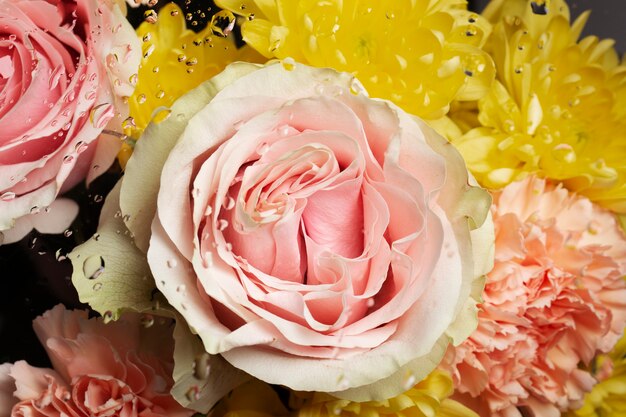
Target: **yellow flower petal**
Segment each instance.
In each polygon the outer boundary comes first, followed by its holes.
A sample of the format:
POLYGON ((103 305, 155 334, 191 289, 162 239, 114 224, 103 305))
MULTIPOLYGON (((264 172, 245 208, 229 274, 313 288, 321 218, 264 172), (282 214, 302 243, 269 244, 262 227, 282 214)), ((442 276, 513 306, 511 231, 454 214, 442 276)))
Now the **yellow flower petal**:
POLYGON ((257 0, 249 1, 217 0, 219 6, 244 16, 250 10, 261 11, 254 19, 244 22, 242 29, 244 40, 264 56, 282 59, 289 57, 301 62, 320 67, 328 67, 353 73, 361 80, 371 96, 389 99, 410 112, 427 119, 437 119, 444 116, 453 100, 474 100, 484 96, 494 77, 493 61, 481 48, 492 28, 488 21, 466 9, 466 2, 462 0, 401 1, 386 3, 373 0, 303 0, 296 2, 289 0, 257 0))
MULTIPOLYGON (((237 60, 244 60, 250 62, 260 62, 265 60, 249 47, 237 49, 232 37, 225 38, 214 35, 209 27, 196 33, 186 28, 184 12, 174 3, 168 3, 160 10, 156 23, 143 22, 137 29, 137 34, 142 41, 143 56, 138 74, 133 75, 131 82, 137 83, 134 93, 129 99, 130 118, 123 125, 124 133, 136 141, 150 121, 160 122, 171 115, 169 109, 173 102, 182 95, 223 70, 227 64, 237 60)), ((120 156, 120 162, 124 165, 131 151, 127 147, 120 156)))
POLYGON ((469 167, 483 186, 500 188, 531 173, 563 182, 565 186, 616 212, 626 213, 626 149, 623 145, 626 141, 626 66, 620 63, 611 40, 599 40, 593 36, 577 41, 589 14, 583 13, 570 27, 569 10, 563 0, 532 2, 528 0, 493 0, 483 14, 495 24, 486 48, 493 56, 499 76, 488 94, 478 102, 477 122, 464 106, 454 106, 449 117, 468 133, 454 140, 468 161, 469 167))

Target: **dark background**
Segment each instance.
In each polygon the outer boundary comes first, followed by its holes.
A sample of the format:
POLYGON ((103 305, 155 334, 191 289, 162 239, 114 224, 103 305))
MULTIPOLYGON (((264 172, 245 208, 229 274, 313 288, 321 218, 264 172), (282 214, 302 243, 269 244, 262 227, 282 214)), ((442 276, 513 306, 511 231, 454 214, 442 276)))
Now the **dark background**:
MULTIPOLYGON (((119 177, 114 166, 109 172, 101 177, 87 190, 83 187, 78 187, 69 194, 81 205, 80 216, 65 235, 43 235, 33 232, 22 241, 15 244, 0 246, 0 363, 25 359, 34 366, 48 366, 48 360, 32 330, 31 323, 34 318, 58 303, 63 303, 70 308, 87 308, 80 304, 71 283, 71 263, 63 258, 65 253, 94 233, 103 199, 119 177)), ((617 50, 623 53, 626 49, 626 0, 573 0, 568 2, 574 18, 585 10, 593 8, 593 12, 583 35, 595 34, 601 38, 614 38, 617 42, 617 50)), ((201 29, 203 24, 198 16, 203 12, 208 16, 216 10, 213 3, 206 0, 179 0, 184 14, 191 13, 198 24, 192 29, 201 29)), ((130 9, 129 17, 136 26, 141 22, 146 8, 130 9)), ((487 0, 470 1, 470 7, 476 11, 481 11, 487 0)), ((168 2, 161 0, 156 8, 168 2)))

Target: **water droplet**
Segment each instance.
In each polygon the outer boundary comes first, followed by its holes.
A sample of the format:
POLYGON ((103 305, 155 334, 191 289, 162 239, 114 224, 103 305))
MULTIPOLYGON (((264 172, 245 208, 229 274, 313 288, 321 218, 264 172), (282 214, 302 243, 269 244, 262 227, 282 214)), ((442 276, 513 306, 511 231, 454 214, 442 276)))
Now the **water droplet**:
POLYGON ((568 144, 561 143, 553 148, 552 153, 553 157, 559 162, 572 163, 576 161, 576 154, 572 146, 568 144))
POLYGON ((211 205, 208 205, 205 210, 204 214, 205 216, 209 216, 213 213, 213 209, 211 205))
POLYGON ((159 90, 155 95, 156 98, 159 99, 163 98, 165 95, 165 91, 163 90, 159 90))
POLYGON ((158 18, 158 17, 157 13, 153 10, 148 10, 144 12, 144 17, 145 21, 149 23, 154 24, 157 22, 158 18))
POLYGON ((104 128, 109 121, 114 117, 114 106, 108 103, 105 103, 95 106, 90 112, 89 120, 95 128, 104 128))
POLYGON ((177 10, 172 10, 170 13, 171 16, 177 16, 179 15, 179 11, 177 10))
POLYGON ((103 321, 106 325, 115 319, 113 312, 109 310, 107 310, 103 315, 103 321))
POLYGON ((193 364, 194 377, 199 380, 206 380, 210 373, 210 355, 205 352, 196 357, 193 364))
POLYGON ((350 85, 350 92, 354 95, 362 95, 360 94, 366 95, 366 91, 365 88, 358 79, 354 78, 352 78, 350 85))
POLYGON ((217 228, 220 232, 221 231, 225 230, 228 226, 228 221, 224 219, 219 219, 217 222, 217 228))
POLYGON ((103 284, 100 282, 98 282, 94 284, 92 288, 95 291, 99 291, 102 287, 103 284))
POLYGON ((71 229, 66 229, 63 233, 64 236, 67 237, 68 237, 72 236, 73 232, 71 229))
POLYGON ((183 284, 176 286, 176 292, 181 293, 185 291, 186 287, 184 284, 183 284))
POLYGON ((62 250, 64 249, 58 249, 55 253, 55 259, 59 262, 63 261, 67 259, 66 253, 62 250))
POLYGON ((151 33, 149 32, 145 34, 142 38, 143 42, 147 42, 150 41, 151 37, 151 33))
POLYGON ((185 54, 179 54, 177 57, 178 62, 182 62, 186 60, 187 58, 185 54))
POLYGON ((78 155, 79 154, 87 150, 88 148, 88 144, 82 141, 80 141, 75 144, 75 151, 78 155))
POLYGON ((521 74, 523 71, 523 67, 518 65, 514 68, 514 72, 517 74, 521 74))
POLYGON ((63 71, 64 67, 60 65, 57 67, 51 72, 49 80, 49 86, 50 90, 54 89, 58 84, 61 77, 64 73, 63 71))
POLYGON ((5 201, 10 201, 16 198, 16 193, 12 192, 5 192, 0 196, 0 200, 5 201))
POLYGON ((193 66, 197 64, 198 62, 197 58, 193 57, 191 58, 190 58, 186 61, 186 65, 189 66, 193 66))
POLYGON ((235 17, 231 11, 223 10, 213 15, 209 27, 214 34, 218 36, 225 37, 229 35, 232 31, 234 27, 236 21, 235 17))
POLYGON ((122 125, 121 125, 124 130, 129 129, 135 128, 137 126, 133 117, 127 117, 122 123, 122 125))
POLYGON ((93 202, 99 203, 103 201, 104 197, 102 195, 96 194, 93 199, 95 201, 93 202))
POLYGON ((88 279, 95 279, 99 277, 103 273, 105 268, 105 264, 104 260, 101 256, 97 255, 93 255, 86 259, 83 265, 83 270, 84 276, 88 279))
POLYGON ((233 197, 229 196, 224 200, 223 205, 223 207, 227 210, 231 210, 235 205, 235 200, 233 197))
POLYGON ((149 328, 153 326, 155 321, 153 316, 149 314, 145 314, 141 317, 140 321, 141 325, 145 328, 149 328))
POLYGON ((153 122, 157 124, 161 123, 169 118, 172 112, 170 108, 163 106, 158 106, 152 113, 151 118, 153 122))
POLYGON ((367 307, 370 308, 374 306, 375 305, 375 301, 374 298, 368 298, 366 302, 367 307))
POLYGON ((285 137, 289 135, 290 130, 289 126, 285 125, 282 126, 278 128, 278 132, 281 137, 285 137))
POLYGON ((40 213, 41 209, 37 206, 32 206, 30 210, 30 214, 36 214, 40 213))
POLYGON ((146 95, 142 93, 137 96, 136 100, 138 104, 142 104, 146 102, 146 95))
POLYGON ((200 398, 200 394, 199 389, 197 386, 193 386, 189 388, 185 394, 186 397, 188 401, 192 402, 196 401, 200 398))
POLYGON ((176 260, 175 259, 171 259, 166 262, 168 268, 175 268, 177 265, 178 264, 176 260))
POLYGON ((290 57, 288 57, 282 60, 282 65, 284 69, 288 71, 292 71, 294 70, 296 65, 296 61, 292 58, 290 57))

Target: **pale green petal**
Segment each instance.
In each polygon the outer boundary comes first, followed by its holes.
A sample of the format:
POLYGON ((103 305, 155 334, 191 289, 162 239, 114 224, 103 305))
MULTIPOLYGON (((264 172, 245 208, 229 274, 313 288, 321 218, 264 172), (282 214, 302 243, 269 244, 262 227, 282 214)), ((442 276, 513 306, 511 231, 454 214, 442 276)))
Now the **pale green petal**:
POLYGON ((175 345, 174 358, 175 365, 173 376, 175 383, 171 391, 172 396, 185 407, 206 414, 216 403, 233 389, 251 379, 249 375, 235 368, 218 355, 210 355, 206 353, 202 343, 198 337, 192 333, 182 317, 177 315, 177 322, 174 332, 175 345))
POLYGON ((156 287, 144 254, 134 245, 129 231, 126 227, 119 212, 119 197, 121 182, 117 183, 106 199, 101 213, 98 231, 93 237, 73 250, 68 256, 72 262, 73 269, 72 280, 81 301, 88 304, 96 311, 102 314, 108 313, 113 318, 117 318, 121 310, 130 309, 140 312, 152 309, 151 294, 156 287))

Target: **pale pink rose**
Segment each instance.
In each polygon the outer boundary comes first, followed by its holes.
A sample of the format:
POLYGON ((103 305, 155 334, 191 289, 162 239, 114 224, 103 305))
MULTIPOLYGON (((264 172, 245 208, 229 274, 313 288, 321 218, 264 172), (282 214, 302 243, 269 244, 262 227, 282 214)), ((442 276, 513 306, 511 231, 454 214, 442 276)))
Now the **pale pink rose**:
POLYGON ((531 178, 513 183, 494 196, 493 214, 496 230, 496 262, 493 270, 488 276, 479 316, 479 326, 472 336, 459 347, 448 350, 444 366, 453 372, 461 398, 482 415, 498 417, 534 416, 539 417, 559 416, 561 411, 580 406, 584 395, 596 382, 588 372, 578 368, 580 364, 588 364, 597 353, 609 351, 622 335, 626 321, 626 285, 622 277, 626 274, 626 240, 613 215, 582 197, 571 194, 564 188, 548 184, 543 179, 531 178), (516 406, 526 410, 525 415, 516 406))
POLYGON ((73 219, 76 209, 67 211, 66 204, 56 207, 52 205, 56 196, 86 178, 90 180, 106 170, 113 161, 120 143, 118 138, 100 133, 114 116, 126 112, 119 97, 132 94, 133 88, 128 79, 137 70, 141 53, 138 38, 118 7, 108 0, 49 0, 0 0, 0 230, 6 243, 18 240, 33 227, 43 226, 43 232, 62 232, 73 219), (35 215, 41 219, 31 219, 27 215, 35 215))
POLYGON ((425 377, 439 360, 451 338, 460 343, 475 327, 475 305, 480 289, 480 276, 490 268, 491 223, 486 221, 490 199, 485 190, 468 185, 468 174, 462 158, 450 144, 422 122, 388 102, 367 98, 358 82, 348 74, 304 66, 235 64, 176 103, 168 120, 148 128, 128 165, 121 192, 121 208, 137 245, 144 250, 158 287, 203 341, 207 351, 262 380, 301 390, 333 392, 354 399, 381 399, 404 391, 408 382, 425 377))
POLYGON ((46 349, 54 369, 35 368, 22 361, 12 364, 0 364, 0 417, 64 417, 190 417, 194 412, 185 409, 172 398, 169 392, 172 385, 173 353, 172 324, 170 320, 158 320, 147 327, 139 314, 126 314, 117 322, 106 324, 100 319, 88 319, 86 311, 69 311, 59 305, 34 320, 34 329, 46 349))

